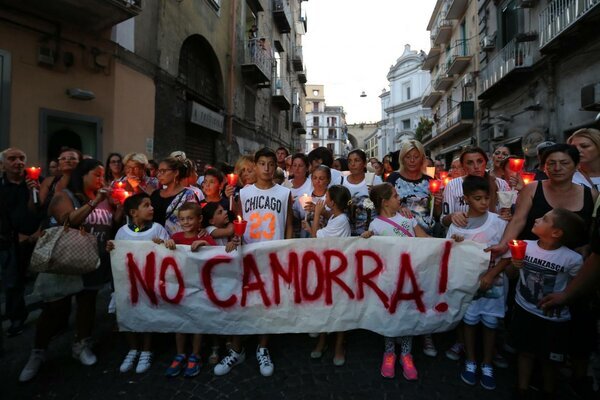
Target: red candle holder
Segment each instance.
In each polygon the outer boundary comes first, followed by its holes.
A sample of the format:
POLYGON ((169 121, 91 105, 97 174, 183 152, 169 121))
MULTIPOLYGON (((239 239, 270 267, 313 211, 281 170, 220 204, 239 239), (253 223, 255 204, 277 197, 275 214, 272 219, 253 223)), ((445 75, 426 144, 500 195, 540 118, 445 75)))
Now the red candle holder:
POLYGON ((510 159, 509 160, 509 168, 512 172, 519 173, 523 169, 525 161, 525 159, 519 158, 512 158, 510 159))
POLYGON ((521 176, 525 185, 526 185, 534 181, 535 179, 535 173, 531 172, 521 172, 521 176))
POLYGON ((238 180, 238 175, 234 173, 229 173, 231 174, 227 174, 227 179, 228 185, 233 186, 234 186, 237 184, 238 180))
POLYGON ((41 172, 41 167, 32 167, 34 166, 27 168, 26 169, 27 178, 31 180, 38 180, 42 171, 41 172))
POLYGON ((431 180, 429 180, 429 189, 430 193, 434 194, 438 192, 441 188, 442 181, 433 179, 431 180))
POLYGON ((439 174, 439 179, 444 182, 448 176, 448 172, 446 171, 441 171, 439 174))
POLYGON ((513 240, 508 243, 511 253, 511 257, 516 260, 522 260, 524 259, 527 246, 526 242, 522 240, 513 240))
POLYGON ((384 173, 383 178, 384 178, 384 182, 386 182, 390 174, 391 173, 384 173))
POLYGON ((444 187, 448 186, 449 183, 451 179, 450 177, 446 177, 446 179, 445 177, 443 181, 444 183, 444 187))
POLYGON ((234 232, 236 236, 240 236, 241 238, 245 232, 247 224, 247 221, 243 220, 242 220, 241 216, 238 216, 236 221, 235 219, 233 222, 234 228, 234 232))

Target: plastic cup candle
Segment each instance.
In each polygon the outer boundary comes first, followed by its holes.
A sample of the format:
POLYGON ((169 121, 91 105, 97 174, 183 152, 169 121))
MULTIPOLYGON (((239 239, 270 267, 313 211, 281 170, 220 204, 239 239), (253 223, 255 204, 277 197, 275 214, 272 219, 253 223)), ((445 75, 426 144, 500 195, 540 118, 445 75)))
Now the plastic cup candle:
POLYGON ((521 240, 513 240, 508 243, 510 249, 512 258, 518 260, 524 260, 527 244, 525 241, 521 240))
POLYGON ((228 185, 233 186, 234 186, 237 184, 238 180, 238 175, 234 173, 229 173, 231 174, 227 174, 227 179, 228 185))
POLYGON ((234 223, 234 232, 236 236, 240 236, 241 238, 245 232, 247 224, 247 221, 243 220, 242 220, 241 216, 237 215, 237 220, 234 220, 233 225, 234 223))
MULTIPOLYGON (((26 172, 27 176, 28 179, 36 181, 38 180, 41 173, 41 167, 35 167, 31 166, 33 167, 26 168, 26 172)), ((37 189, 34 188, 32 191, 33 201, 36 205, 38 202, 37 193, 37 189)))
POLYGON ((443 183, 439 180, 431 179, 433 180, 429 180, 429 189, 430 193, 434 194, 438 192, 441 188, 441 183, 443 183))
POLYGON ((522 171, 521 176, 523 180, 525 186, 526 185, 532 182, 535 178, 535 173, 531 172, 523 172, 522 171))
POLYGON ((510 159, 509 160, 509 169, 513 172, 518 173, 522 170, 524 165, 525 159, 517 158, 512 158, 510 159))
POLYGON ((443 179, 444 187, 445 187, 449 184, 450 180, 450 179, 451 178, 447 177, 443 179))
POLYGON ((439 178, 441 181, 445 181, 448 176, 448 172, 446 171, 441 171, 439 174, 439 178))
POLYGON ((384 173, 383 178, 384 178, 384 182, 386 182, 390 174, 391 173, 384 173))
POLYGON ((426 167, 426 174, 431 177, 434 178, 435 176, 435 167, 426 167))
MULTIPOLYGON (((305 193, 306 194, 304 194, 298 198, 300 204, 303 210, 309 202, 312 202, 312 197, 305 193)), ((305 215, 305 219, 306 219, 308 215, 306 212, 305 215)))

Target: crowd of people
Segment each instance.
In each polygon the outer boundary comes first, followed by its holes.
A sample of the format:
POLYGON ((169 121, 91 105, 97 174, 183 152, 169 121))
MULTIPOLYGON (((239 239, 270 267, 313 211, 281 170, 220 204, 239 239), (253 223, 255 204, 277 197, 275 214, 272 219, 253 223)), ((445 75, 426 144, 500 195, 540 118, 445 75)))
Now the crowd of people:
MULTIPOLYGON (((446 169, 443 160, 431 160, 418 140, 404 140, 396 151, 379 160, 356 148, 345 158, 335 158, 327 148, 319 147, 307 153, 290 154, 286 148, 258 150, 255 154, 241 156, 233 166, 226 164, 215 167, 194 162, 179 150, 157 163, 141 153, 110 153, 105 163, 85 156, 75 149, 65 148, 49 163, 45 179, 33 177, 27 172, 27 156, 21 149, 9 148, 1 152, 0 209, 0 257, 6 317, 11 323, 6 336, 22 334, 27 318, 24 291, 29 259, 44 228, 67 224, 95 234, 99 246, 100 268, 81 276, 37 273, 34 288, 44 300, 42 312, 36 322, 33 348, 19 378, 23 383, 34 378, 43 364, 50 341, 68 324, 73 296, 76 303, 75 336, 71 354, 85 366, 97 363, 92 344, 98 290, 111 284, 110 255, 117 239, 152 241, 171 249, 179 245, 190 245, 190 251, 199 251, 204 246, 223 246, 230 252, 243 243, 295 238, 350 237, 365 240, 377 236, 454 238, 457 242, 467 239, 485 244, 490 255, 489 269, 480 277, 479 288, 455 332, 456 341, 444 354, 452 360, 464 359, 459 377, 467 384, 495 389, 494 369, 508 366, 503 354, 506 350, 518 353, 517 395, 527 396, 535 364, 542 366, 542 391, 550 398, 554 395, 559 365, 569 359, 573 374, 573 384, 583 392, 589 385, 586 375, 591 352, 597 351, 598 291, 600 279, 600 216, 597 199, 600 186, 600 130, 580 129, 563 144, 544 142, 538 145, 537 165, 526 166, 537 175, 531 183, 509 167, 511 159, 520 158, 502 145, 489 154, 479 147, 467 147, 446 169), (528 243, 524 260, 512 258, 508 245, 517 238, 528 243), (232 222, 237 215, 256 222, 240 237, 235 236, 232 222), (251 199, 260 195, 272 197, 282 207, 270 208, 251 199), (496 332, 501 329, 506 343, 497 343, 496 332), (432 179, 442 183, 441 190, 432 190, 432 179), (113 194, 118 190, 128 193, 124 201, 113 194), (237 174, 237 183, 227 179, 228 174, 237 174), (301 196, 309 194, 311 201, 303 202, 301 196)), ((405 380, 418 380, 418 371, 412 356, 413 336, 382 338, 381 376, 394 378, 397 360, 405 380)), ((202 332, 191 335, 175 334, 175 355, 165 375, 193 377, 200 372, 202 332)), ((246 359, 245 343, 240 336, 221 338, 213 336, 208 361, 215 375, 224 375, 246 359), (227 340, 227 353, 221 358, 219 341, 227 340)), ((124 332, 129 349, 119 371, 145 373, 153 365, 152 332, 124 332)), ((261 375, 270 377, 275 371, 269 350, 269 335, 259 335, 255 354, 261 375)), ((335 335, 333 364, 341 368, 345 363, 344 331, 335 335)), ((327 334, 320 332, 310 335, 318 340, 309 357, 321 359, 327 347, 327 334)), ((438 352, 432 335, 420 337, 425 355, 436 358, 438 352)), ((116 312, 112 301, 108 312, 116 312)))

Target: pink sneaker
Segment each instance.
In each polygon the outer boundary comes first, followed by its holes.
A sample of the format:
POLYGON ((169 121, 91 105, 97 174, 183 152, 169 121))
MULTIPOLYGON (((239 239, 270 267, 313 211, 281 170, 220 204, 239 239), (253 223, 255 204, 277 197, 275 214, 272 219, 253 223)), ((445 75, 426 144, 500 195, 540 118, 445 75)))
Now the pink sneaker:
POLYGON ((404 378, 410 381, 417 380, 418 378, 418 374, 416 369, 414 365, 413 359, 411 354, 405 354, 407 355, 402 355, 400 361, 403 368, 403 374, 404 378))
POLYGON ((381 375, 386 378, 395 378, 395 367, 396 357, 395 353, 391 352, 386 352, 383 356, 383 360, 381 366, 381 375))

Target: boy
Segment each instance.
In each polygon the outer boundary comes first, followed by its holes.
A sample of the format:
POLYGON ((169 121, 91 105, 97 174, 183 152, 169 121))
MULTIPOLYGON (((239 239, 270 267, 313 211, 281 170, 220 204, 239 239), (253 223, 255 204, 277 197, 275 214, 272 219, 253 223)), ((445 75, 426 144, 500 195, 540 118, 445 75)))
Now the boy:
POLYGON ((532 231, 540 240, 526 240, 527 246, 524 260, 513 260, 514 267, 518 269, 519 279, 517 285, 515 299, 516 303, 512 323, 512 335, 518 354, 518 396, 526 397, 535 359, 538 358, 542 365, 544 395, 552 399, 558 375, 558 365, 564 361, 564 356, 569 340, 569 323, 571 316, 568 308, 559 309, 548 316, 537 306, 546 295, 564 291, 569 280, 577 274, 583 262, 582 256, 566 247, 578 242, 580 233, 587 231, 584 220, 576 214, 568 210, 557 208, 547 213, 541 218, 536 219, 532 231))
MULTIPOLYGON (((128 223, 120 228, 115 236, 115 240, 119 240, 154 241, 159 242, 170 239, 167 232, 160 224, 153 222, 154 210, 151 204, 150 196, 143 191, 126 199, 124 203, 124 211, 128 219, 128 223)), ((136 373, 144 373, 150 368, 153 355, 151 349, 151 344, 152 334, 148 332, 141 333, 135 332, 126 332, 125 335, 130 349, 120 367, 120 372, 124 373, 132 369, 137 359, 136 373)), ((107 244, 107 251, 114 249, 114 243, 110 240, 107 244)))
MULTIPOLYGON (((292 238, 292 200, 290 190, 280 185, 274 184, 273 179, 277 163, 276 154, 270 148, 263 148, 255 154, 255 167, 256 183, 242 188, 240 192, 237 208, 245 220, 250 222, 243 236, 244 243, 252 243, 270 240, 279 240, 292 238)), ((245 352, 241 345, 241 337, 234 335, 229 353, 214 369, 215 375, 223 375, 228 373, 232 368, 245 360, 245 352)), ((261 374, 265 376, 272 376, 274 367, 267 348, 268 340, 268 335, 261 335, 259 344, 257 348, 256 355, 261 374)))
MULTIPOLYGON (((460 375, 462 380, 469 385, 475 385, 477 381, 477 372, 476 353, 475 349, 477 326, 481 321, 483 325, 483 361, 481 365, 480 385, 486 389, 493 390, 496 386, 492 363, 495 346, 495 331, 498 326, 499 319, 504 317, 505 302, 502 272, 509 263, 509 258, 505 257, 500 260, 491 259, 489 267, 485 274, 480 278, 480 289, 469 306, 464 317, 465 365, 460 375)), ((491 245, 499 242, 502 236, 507 223, 497 215, 488 211, 490 199, 490 187, 487 179, 476 176, 465 176, 462 185, 464 199, 469 208, 467 214, 467 227, 461 228, 452 223, 448 231, 447 237, 457 236, 472 240, 476 242, 491 245)))

